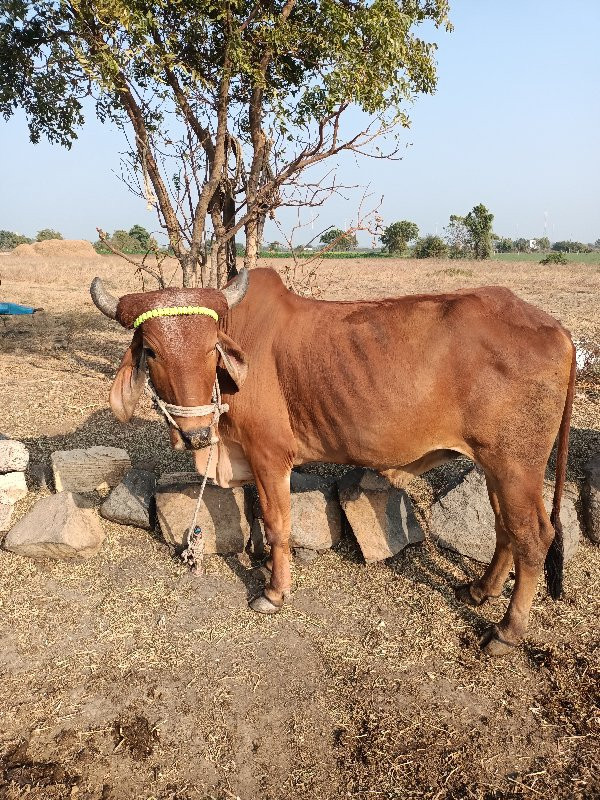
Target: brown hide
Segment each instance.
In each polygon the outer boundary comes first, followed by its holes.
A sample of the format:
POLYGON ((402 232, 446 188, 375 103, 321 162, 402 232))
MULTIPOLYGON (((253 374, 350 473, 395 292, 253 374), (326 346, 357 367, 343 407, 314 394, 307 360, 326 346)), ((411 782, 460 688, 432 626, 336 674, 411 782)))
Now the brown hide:
POLYGON ((225 398, 232 409, 222 423, 226 432, 242 444, 249 458, 255 448, 268 449, 272 460, 291 464, 315 460, 359 464, 381 470, 401 468, 436 450, 458 450, 483 464, 493 457, 525 459, 539 466, 546 463, 561 420, 572 359, 572 346, 568 335, 552 317, 520 300, 505 288, 491 287, 438 295, 421 295, 367 302, 327 302, 301 298, 287 291, 274 271, 259 269, 252 271, 246 299, 223 319, 222 329, 246 352, 249 372, 242 390, 225 398))

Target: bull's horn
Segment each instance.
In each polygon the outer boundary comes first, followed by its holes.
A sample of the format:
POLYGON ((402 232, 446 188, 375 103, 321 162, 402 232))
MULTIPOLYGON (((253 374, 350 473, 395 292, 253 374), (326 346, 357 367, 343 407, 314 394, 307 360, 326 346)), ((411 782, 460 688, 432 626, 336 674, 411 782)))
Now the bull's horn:
POLYGON ((249 278, 248 270, 244 267, 235 279, 226 287, 222 291, 226 299, 230 309, 239 304, 244 297, 248 288, 249 278))
POLYGON ((95 277, 91 283, 90 290, 91 297, 94 303, 99 310, 110 319, 116 319, 118 299, 105 290, 102 281, 99 277, 95 277))

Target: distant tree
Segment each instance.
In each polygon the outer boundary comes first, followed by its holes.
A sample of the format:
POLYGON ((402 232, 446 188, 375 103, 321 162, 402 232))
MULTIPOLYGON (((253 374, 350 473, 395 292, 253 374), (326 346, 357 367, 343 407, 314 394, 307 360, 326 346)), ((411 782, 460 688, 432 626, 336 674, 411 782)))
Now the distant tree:
POLYGON ((600 238, 595 241, 594 245, 596 248, 600 248, 600 238))
POLYGON ((333 244, 332 250, 336 251, 346 251, 354 249, 358 244, 356 235, 353 233, 349 233, 337 228, 332 228, 325 232, 320 238, 320 242, 325 245, 329 245, 333 244))
POLYGON ((554 242, 552 248, 553 251, 578 253, 583 252, 588 252, 592 249, 585 244, 580 242, 569 240, 554 242))
POLYGON ((514 245, 512 239, 505 237, 500 237, 497 242, 496 247, 497 252, 506 253, 512 252, 514 249, 514 245))
POLYGON ((36 241, 40 242, 42 241, 55 239, 62 240, 63 238, 60 232, 56 231, 52 229, 42 229, 37 233, 36 237, 36 241))
POLYGON ((548 237, 544 236, 545 237, 540 237, 536 239, 536 243, 538 250, 542 252, 546 252, 550 250, 550 241, 548 237))
POLYGON ((513 243, 513 248, 515 252, 529 252, 530 250, 529 240, 521 237, 522 238, 515 239, 513 243))
POLYGON ((393 223, 386 228, 380 238, 388 252, 401 254, 406 251, 408 243, 416 239, 419 234, 419 229, 416 223, 406 220, 393 223))
POLYGON ((24 244, 31 243, 32 239, 17 233, 6 230, 0 230, 0 251, 8 251, 12 250, 20 244, 24 244))
POLYGON ((145 250, 151 249, 152 245, 152 238, 150 234, 143 226, 136 224, 129 230, 128 234, 131 238, 136 239, 145 250))
POLYGON ((110 244, 116 249, 124 253, 134 253, 139 252, 141 246, 140 241, 132 236, 125 230, 118 229, 114 232, 110 238, 110 244))
POLYGON ((450 218, 448 226, 444 229, 447 246, 447 253, 450 258, 472 258, 474 255, 472 240, 470 232, 465 224, 465 218, 461 216, 452 214, 450 218))
POLYGON ((492 225, 494 216, 484 205, 480 203, 469 212, 464 219, 464 224, 470 235, 474 255, 476 259, 490 259, 493 251, 492 242, 492 225))
POLYGON ((236 256, 239 257, 244 257, 245 253, 245 246, 239 242, 236 242, 236 256))
POLYGON ((448 249, 446 244, 441 237, 433 235, 427 235, 417 241, 414 250, 414 254, 416 258, 441 258, 446 256, 448 249))

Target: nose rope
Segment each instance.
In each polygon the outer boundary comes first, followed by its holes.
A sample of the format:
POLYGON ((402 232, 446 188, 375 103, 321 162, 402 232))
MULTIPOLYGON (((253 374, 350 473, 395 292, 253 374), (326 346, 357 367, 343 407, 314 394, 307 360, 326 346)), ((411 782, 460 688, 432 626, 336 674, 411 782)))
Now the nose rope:
MULTIPOLYGON (((187 417, 214 415, 210 427, 218 429, 219 416, 229 410, 229 404, 221 402, 221 393, 218 378, 215 377, 210 404, 201 406, 180 406, 167 403, 158 396, 148 374, 145 386, 147 392, 150 396, 157 411, 161 412, 167 421, 183 435, 186 435, 172 416, 187 417)), ((181 554, 182 561, 189 566, 195 575, 201 572, 204 553, 204 540, 201 527, 196 523, 212 460, 215 446, 219 440, 217 436, 212 435, 209 444, 209 452, 203 480, 200 489, 191 523, 187 532, 187 546, 181 554)))
MULTIPOLYGON (((156 409, 163 415, 168 422, 185 436, 185 433, 173 417, 191 417, 213 415, 211 427, 218 426, 219 418, 221 414, 226 413, 229 409, 229 404, 221 402, 221 395, 218 380, 216 377, 213 387, 211 404, 200 406, 181 406, 167 403, 158 396, 148 374, 145 386, 147 392, 150 396, 156 409)), ((212 436, 210 444, 218 442, 218 438, 212 436)))

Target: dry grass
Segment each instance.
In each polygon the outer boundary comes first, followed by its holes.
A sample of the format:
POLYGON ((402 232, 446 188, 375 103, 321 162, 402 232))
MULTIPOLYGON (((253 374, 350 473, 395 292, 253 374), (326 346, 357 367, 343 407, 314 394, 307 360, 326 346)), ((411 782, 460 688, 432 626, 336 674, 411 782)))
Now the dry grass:
MULTIPOLYGON (((475 611, 456 603, 451 586, 479 572, 474 563, 426 545, 408 549, 388 563, 364 567, 350 538, 309 566, 293 571, 297 589, 291 603, 276 618, 261 618, 246 609, 247 596, 259 590, 262 578, 233 559, 210 558, 206 576, 196 580, 174 561, 157 536, 103 522, 108 537, 99 557, 80 565, 31 561, 2 552, 0 566, 2 620, 0 658, 0 798, 88 798, 92 800, 201 798, 255 800, 359 798, 588 798, 599 796, 598 759, 599 549, 585 540, 567 572, 567 598, 552 604, 541 590, 535 604, 531 633, 524 647, 507 660, 492 661, 479 654, 476 637, 503 612, 508 596, 475 611)), ((145 404, 134 426, 118 426, 106 408, 107 389, 128 337, 93 310, 86 287, 98 271, 116 293, 137 288, 126 266, 112 258, 74 263, 0 258, 3 299, 46 306, 46 317, 6 327, 0 343, 2 432, 28 442, 33 461, 46 462, 52 449, 103 443, 127 447, 135 463, 155 459, 158 470, 188 467, 187 455, 170 452, 164 428, 145 404)), ((560 318, 578 336, 600 344, 598 309, 600 272, 590 265, 546 269, 533 264, 463 264, 459 275, 448 262, 326 261, 321 282, 326 298, 372 297, 501 282, 560 318)), ((600 446, 600 388, 594 375, 577 385, 569 478, 580 481, 582 462, 600 446)), ((425 520, 427 504, 445 477, 438 471, 414 483, 412 494, 425 520)), ((32 492, 16 509, 20 517, 40 495, 32 492)))

